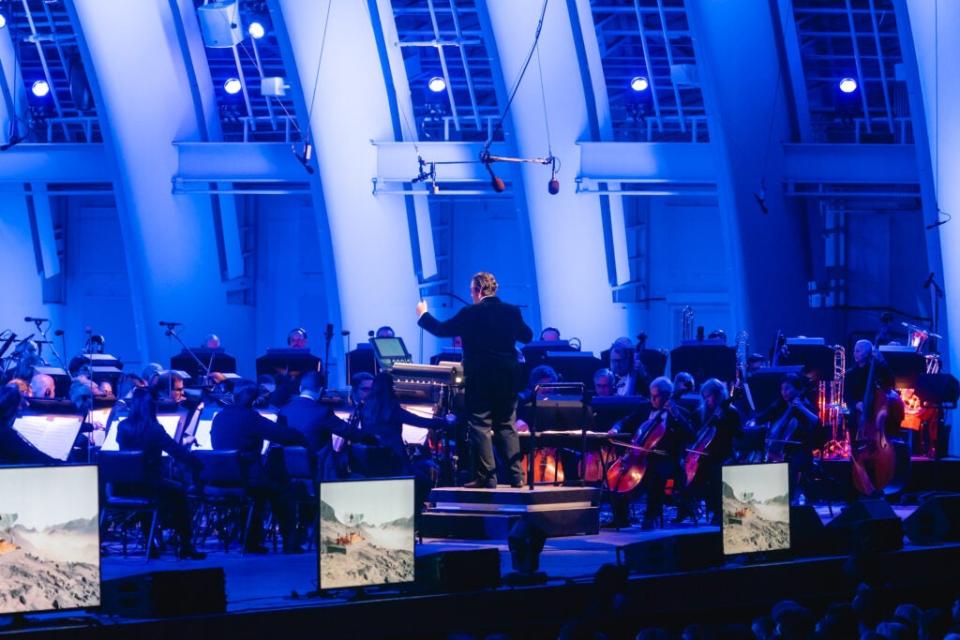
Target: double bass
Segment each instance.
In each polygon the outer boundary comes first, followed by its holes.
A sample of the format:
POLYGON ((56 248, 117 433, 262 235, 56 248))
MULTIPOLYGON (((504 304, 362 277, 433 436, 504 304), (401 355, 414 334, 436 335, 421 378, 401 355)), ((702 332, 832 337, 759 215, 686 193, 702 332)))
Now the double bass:
POLYGON ((658 411, 638 428, 629 444, 623 445, 628 449, 607 469, 605 483, 608 490, 615 493, 628 493, 637 487, 642 481, 646 473, 649 455, 661 453, 655 448, 667 434, 667 427, 664 416, 668 410, 664 407, 658 411))
POLYGON ((886 436, 888 422, 902 420, 904 412, 902 401, 894 391, 886 392, 878 388, 876 382, 876 365, 878 356, 872 353, 863 402, 863 408, 858 417, 857 430, 851 441, 851 464, 853 485, 863 495, 872 495, 884 489, 892 480, 896 471, 896 453, 893 445, 886 436))

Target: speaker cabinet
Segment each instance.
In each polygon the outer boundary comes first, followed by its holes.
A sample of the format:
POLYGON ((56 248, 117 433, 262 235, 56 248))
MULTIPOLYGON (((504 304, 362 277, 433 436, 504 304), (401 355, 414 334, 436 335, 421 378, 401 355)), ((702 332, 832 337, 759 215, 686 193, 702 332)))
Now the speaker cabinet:
POLYGON ((243 40, 243 34, 238 2, 234 0, 220 0, 200 6, 196 9, 201 28, 202 35, 205 45, 212 48, 229 48, 235 46, 243 40))

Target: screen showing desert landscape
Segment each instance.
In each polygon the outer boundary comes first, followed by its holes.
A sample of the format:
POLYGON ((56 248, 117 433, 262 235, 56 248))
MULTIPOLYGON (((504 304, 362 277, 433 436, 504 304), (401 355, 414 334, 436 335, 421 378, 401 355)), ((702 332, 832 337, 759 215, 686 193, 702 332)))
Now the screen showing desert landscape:
POLYGON ((0 614, 21 613, 94 607, 100 605, 100 570, 98 512, 98 478, 96 466, 65 466, 61 467, 17 467, 0 469, 0 614))
POLYGON ((723 515, 722 526, 724 553, 730 555, 790 549, 790 534, 789 475, 787 463, 769 464, 726 466, 722 468, 722 503, 723 515))
POLYGON ((391 479, 320 483, 319 576, 320 589, 348 588, 412 582, 414 577, 414 479, 391 479))

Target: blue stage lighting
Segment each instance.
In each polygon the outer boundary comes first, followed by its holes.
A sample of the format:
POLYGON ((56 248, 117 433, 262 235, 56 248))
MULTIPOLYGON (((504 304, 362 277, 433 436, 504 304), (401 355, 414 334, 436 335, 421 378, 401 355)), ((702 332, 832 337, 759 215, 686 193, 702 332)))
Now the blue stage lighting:
POLYGON ((858 86, 857 82, 854 78, 846 77, 841 79, 838 85, 841 92, 849 94, 857 90, 858 86))
POLYGON ((260 39, 264 37, 265 33, 265 28, 261 23, 257 22, 251 22, 248 28, 248 32, 251 37, 255 39, 260 39))
POLYGON ((238 94, 242 89, 242 84, 238 78, 231 77, 227 79, 224 83, 223 87, 227 94, 234 95, 238 94))
POLYGON ((649 82, 647 78, 642 76, 638 76, 633 78, 630 82, 630 86, 633 91, 637 92, 641 92, 646 91, 649 87, 649 82))
POLYGON ((428 82, 428 87, 432 92, 437 93, 443 92, 446 88, 446 84, 445 80, 441 77, 432 77, 428 82))
POLYGON ((4 28, 6 25, 6 19, 4 15, 0 13, 0 29, 4 28))
POLYGON ((50 90, 48 83, 44 80, 36 80, 32 85, 31 90, 34 96, 41 98, 45 97, 49 94, 50 90))

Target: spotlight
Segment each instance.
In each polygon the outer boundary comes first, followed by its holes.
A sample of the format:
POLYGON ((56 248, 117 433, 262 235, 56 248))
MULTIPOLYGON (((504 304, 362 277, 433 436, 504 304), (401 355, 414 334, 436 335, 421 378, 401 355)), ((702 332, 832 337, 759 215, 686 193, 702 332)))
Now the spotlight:
POLYGON ((430 79, 427 84, 427 85, 431 92, 438 93, 443 92, 446 88, 446 82, 442 77, 436 76, 430 79))
POLYGON ((251 22, 248 28, 248 34, 254 39, 258 40, 264 37, 265 33, 265 28, 261 23, 257 22, 251 22))
POLYGON ((4 28, 6 25, 6 19, 4 15, 0 13, 0 29, 4 28))
POLYGON ((34 96, 41 98, 45 97, 49 94, 50 90, 48 83, 44 80, 37 80, 32 84, 31 90, 34 96))
POLYGON ((239 93, 242 89, 242 84, 238 78, 231 77, 227 79, 224 83, 223 87, 227 94, 234 95, 239 93))
POLYGON ((649 82, 647 78, 642 76, 638 76, 633 78, 630 82, 630 86, 633 91, 637 92, 641 92, 646 91, 649 87, 649 82))
POLYGON ((841 79, 838 85, 841 92, 848 94, 852 93, 858 89, 858 85, 855 79, 848 77, 844 77, 846 78, 841 79))

